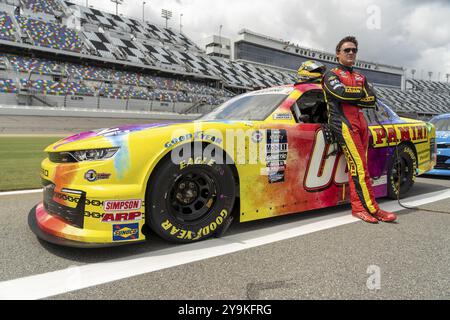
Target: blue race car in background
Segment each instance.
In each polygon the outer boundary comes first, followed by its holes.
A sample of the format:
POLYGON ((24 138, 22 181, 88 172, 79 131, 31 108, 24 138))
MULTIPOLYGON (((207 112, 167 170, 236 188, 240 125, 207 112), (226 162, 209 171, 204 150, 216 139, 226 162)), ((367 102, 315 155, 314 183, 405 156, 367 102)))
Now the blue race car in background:
POLYGON ((426 173, 426 174, 450 176, 450 113, 445 114, 433 117, 430 121, 436 128, 437 159, 437 162, 433 170, 426 173))

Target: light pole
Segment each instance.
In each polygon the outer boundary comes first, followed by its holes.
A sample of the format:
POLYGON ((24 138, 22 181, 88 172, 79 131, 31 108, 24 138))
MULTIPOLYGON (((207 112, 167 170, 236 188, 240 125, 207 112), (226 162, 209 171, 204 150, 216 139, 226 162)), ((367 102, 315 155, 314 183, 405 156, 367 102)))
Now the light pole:
POLYGON ((221 38, 222 29, 223 25, 220 25, 219 30, 219 39, 220 47, 219 56, 222 57, 222 36, 221 38))
POLYGON ((449 81, 450 74, 446 74, 447 84, 449 81))
POLYGON ((180 14, 180 35, 182 31, 182 20, 183 14, 180 14))
POLYGON ((161 14, 162 18, 166 19, 166 30, 168 27, 168 20, 171 19, 172 15, 172 12, 165 9, 162 9, 161 14))
POLYGON ((116 15, 118 15, 118 6, 122 4, 123 2, 123 0, 109 0, 112 2, 116 4, 116 15))
POLYGON ((429 71, 428 73, 429 77, 429 81, 431 81, 431 79, 433 72, 429 71))
POLYGON ((416 71, 415 69, 411 69, 412 77, 413 81, 414 80, 414 76, 416 71))
POLYGON ((145 6, 146 2, 144 0, 143 2, 142 17, 142 21, 145 22, 145 6))

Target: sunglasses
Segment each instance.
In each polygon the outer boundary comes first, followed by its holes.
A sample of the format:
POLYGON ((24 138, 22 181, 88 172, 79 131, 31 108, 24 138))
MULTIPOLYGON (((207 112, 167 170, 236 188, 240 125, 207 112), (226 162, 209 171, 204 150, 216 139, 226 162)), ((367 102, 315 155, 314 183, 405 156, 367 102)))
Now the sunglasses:
POLYGON ((349 53, 351 52, 356 54, 358 51, 358 49, 356 48, 348 48, 341 50, 345 52, 345 53, 349 53))

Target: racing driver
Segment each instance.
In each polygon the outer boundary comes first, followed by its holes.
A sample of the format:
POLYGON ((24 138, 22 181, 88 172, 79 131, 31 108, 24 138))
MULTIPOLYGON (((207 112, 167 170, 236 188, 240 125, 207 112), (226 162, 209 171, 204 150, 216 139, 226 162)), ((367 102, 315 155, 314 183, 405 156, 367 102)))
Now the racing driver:
POLYGON ((368 125, 362 109, 375 106, 376 98, 365 77, 353 70, 358 50, 358 43, 355 37, 349 36, 341 40, 336 47, 336 53, 339 64, 336 68, 330 70, 323 75, 322 83, 325 97, 328 105, 329 119, 329 124, 345 156, 349 170, 350 197, 352 209, 352 215, 369 223, 388 222, 394 222, 397 218, 395 214, 380 209, 374 197, 367 162, 367 155, 369 139, 368 125))

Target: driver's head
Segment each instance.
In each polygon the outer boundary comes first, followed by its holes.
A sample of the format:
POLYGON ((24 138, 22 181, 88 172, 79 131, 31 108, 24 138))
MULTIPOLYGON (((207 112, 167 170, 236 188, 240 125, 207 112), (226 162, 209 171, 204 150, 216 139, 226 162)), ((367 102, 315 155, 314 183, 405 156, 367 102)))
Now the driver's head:
POLYGON ((340 41, 336 47, 336 55, 339 62, 341 64, 348 67, 352 67, 355 63, 356 61, 356 57, 358 50, 358 42, 355 37, 351 36, 347 36, 340 41))

